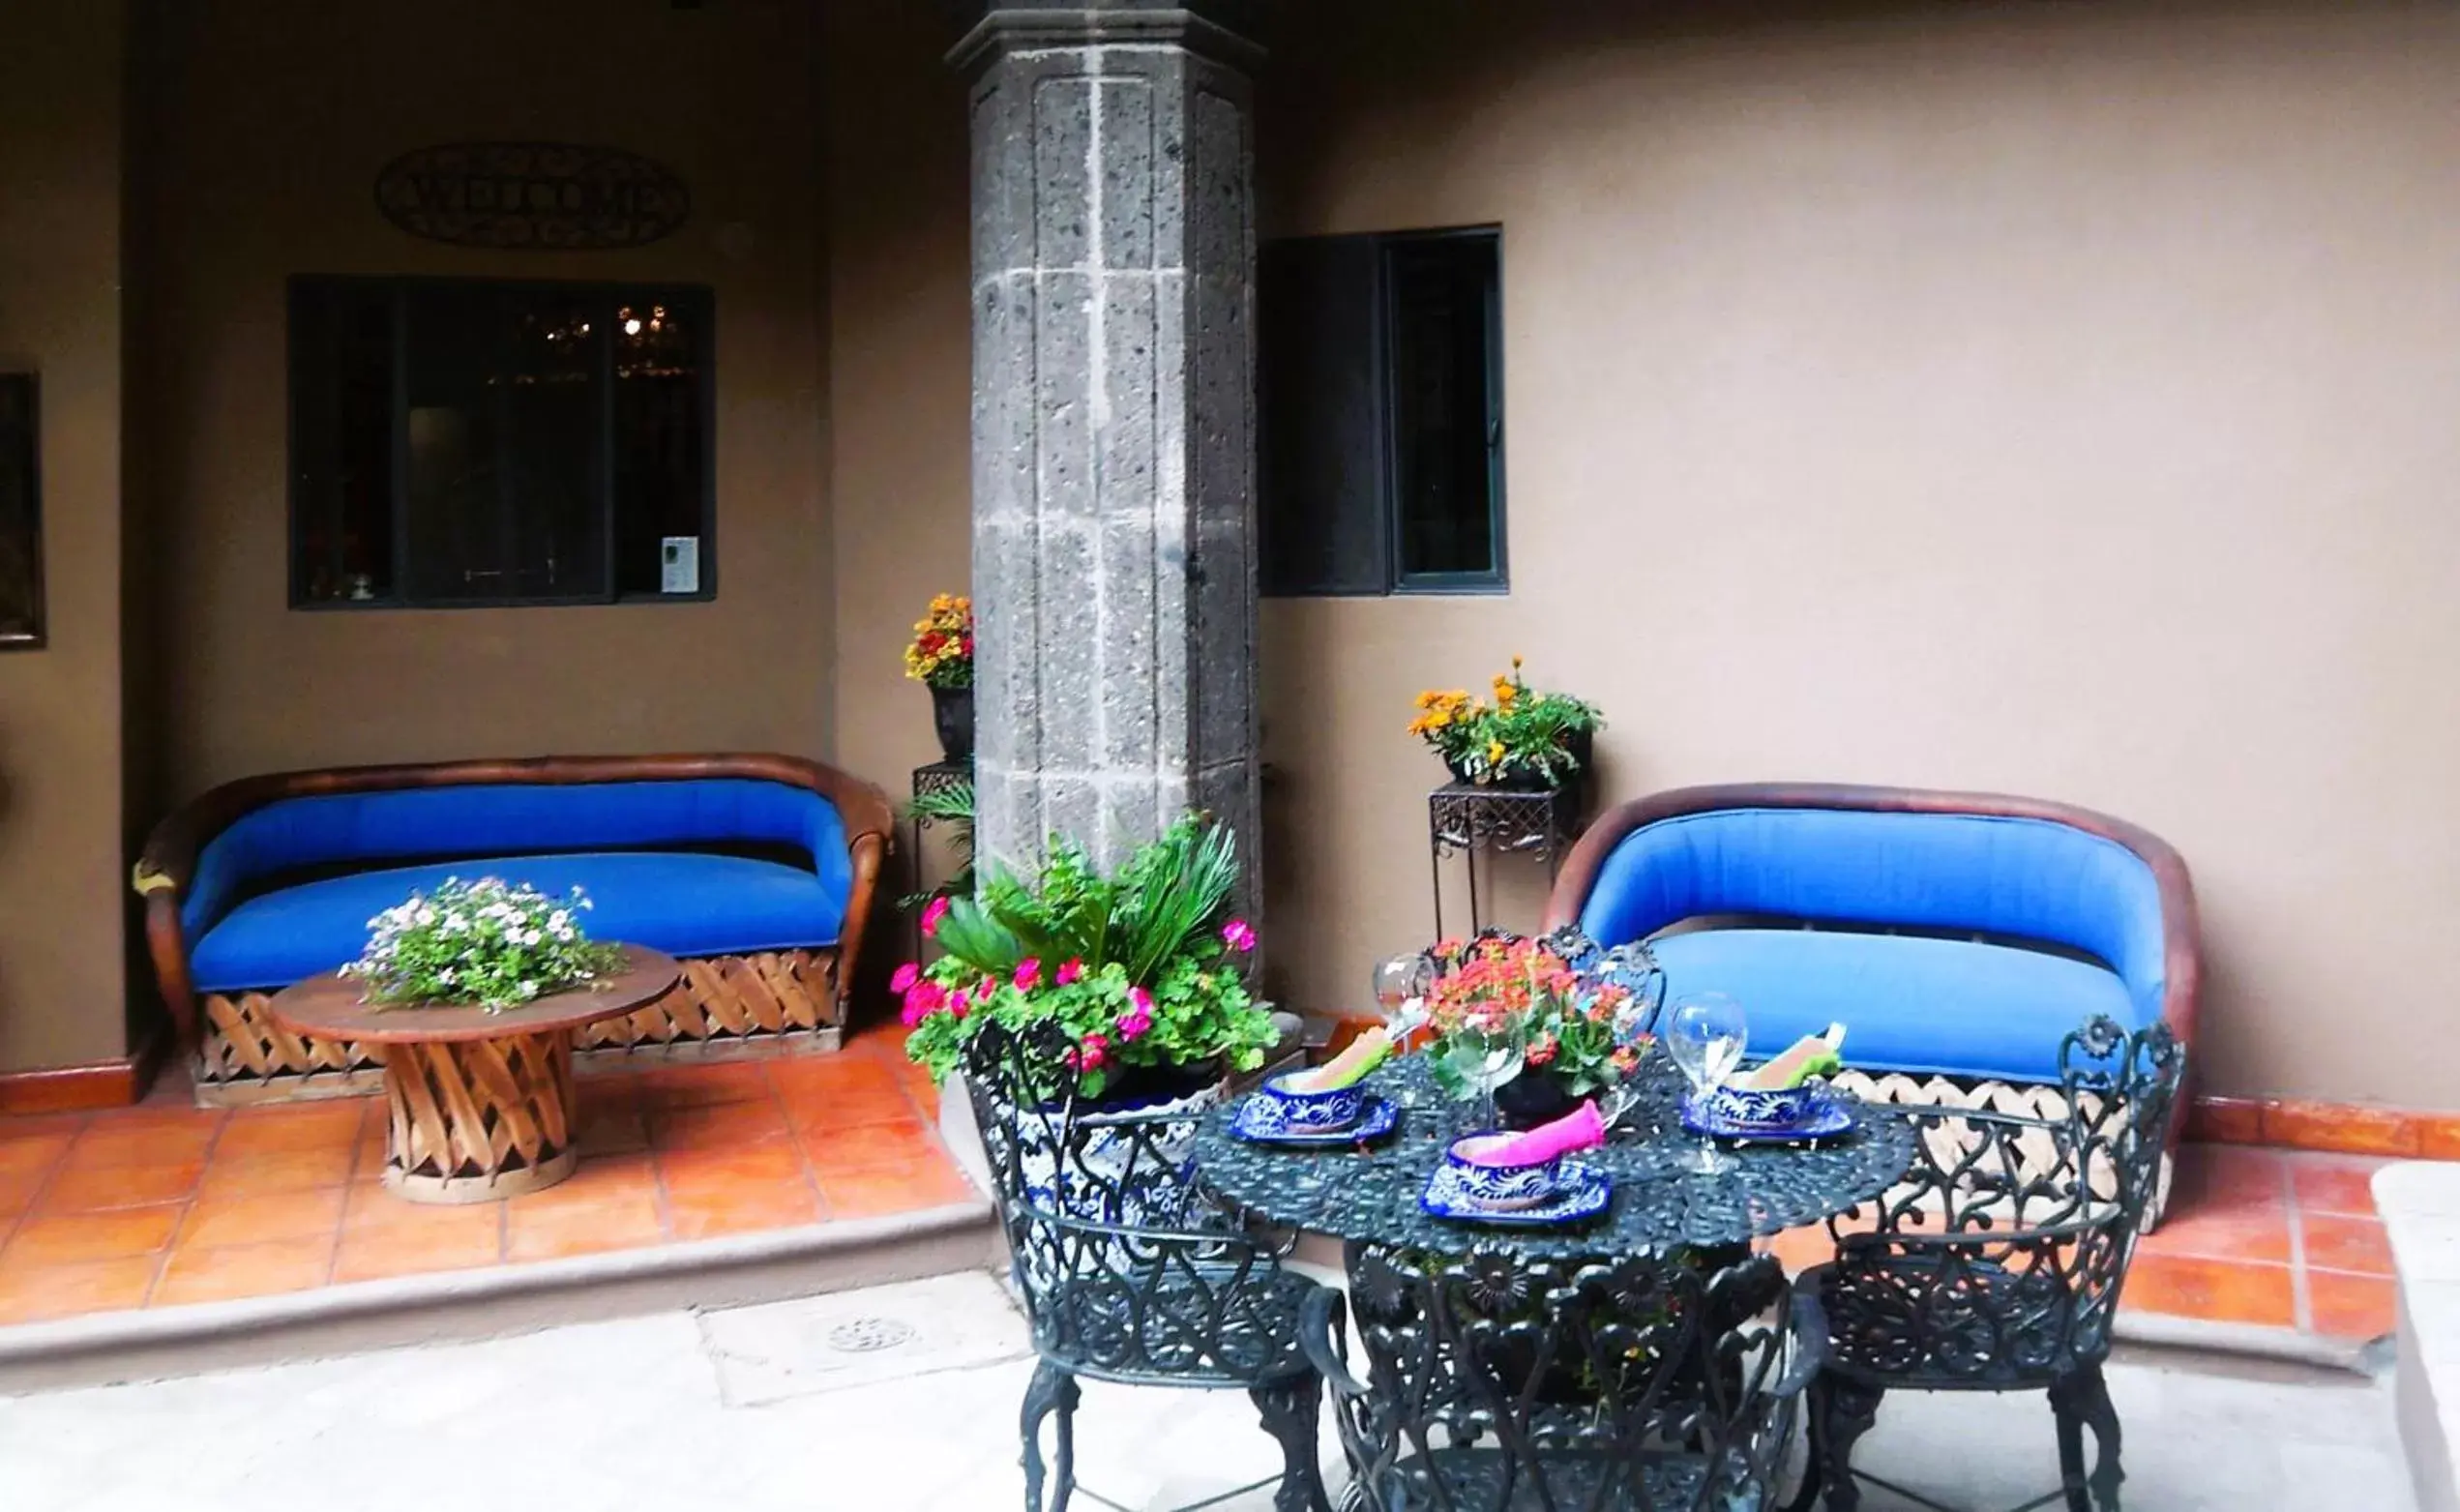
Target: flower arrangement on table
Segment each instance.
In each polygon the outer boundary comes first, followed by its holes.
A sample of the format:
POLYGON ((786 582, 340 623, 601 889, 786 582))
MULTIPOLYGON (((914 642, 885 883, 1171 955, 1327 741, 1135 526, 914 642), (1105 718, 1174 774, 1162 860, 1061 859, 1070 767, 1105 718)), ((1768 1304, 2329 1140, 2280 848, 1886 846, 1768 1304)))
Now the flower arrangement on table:
POLYGON ((370 937, 360 959, 342 967, 341 975, 365 982, 364 1000, 380 1008, 477 1004, 492 1014, 584 985, 622 968, 626 957, 619 946, 591 940, 580 926, 578 915, 593 906, 578 887, 561 900, 492 876, 466 882, 450 876, 430 894, 418 894, 369 920, 370 937))
POLYGON ((1523 659, 1515 656, 1508 673, 1496 675, 1491 684, 1492 701, 1474 697, 1465 690, 1427 690, 1416 697, 1417 713, 1407 731, 1427 743, 1461 779, 1485 786, 1518 781, 1546 786, 1558 785, 1579 774, 1585 761, 1581 737, 1591 734, 1604 724, 1597 707, 1573 696, 1532 690, 1522 675, 1523 659))
POLYGON ((1102 876, 1076 844, 1058 839, 1031 880, 987 865, 979 897, 935 899, 923 915, 922 928, 943 953, 929 965, 904 964, 891 982, 903 998, 908 1055, 941 1079, 958 1066, 968 1039, 988 1021, 1013 1027, 1047 1020, 1060 1024, 1072 1046, 1054 1076, 1071 1071, 1086 1099, 1113 1095, 1140 1074, 1256 1069, 1276 1038, 1268 1008, 1250 993, 1245 965, 1257 943, 1253 928, 1228 911, 1239 872, 1232 833, 1190 815, 1136 853, 1113 876, 1102 876))
POLYGON ((904 653, 907 677, 938 691, 972 687, 975 635, 973 610, 969 597, 942 593, 934 597, 926 614, 914 624, 914 636, 904 653))
POLYGON ((1592 979, 1543 941, 1492 934, 1467 940, 1446 939, 1429 953, 1437 972, 1419 1010, 1428 1038, 1422 1052, 1437 1086, 1455 1099, 1496 1090, 1516 1081, 1527 1082, 1518 1099, 1524 1119, 1549 1117, 1578 1100, 1615 1088, 1637 1069, 1649 1042, 1645 1030, 1645 1007, 1619 983, 1592 979))

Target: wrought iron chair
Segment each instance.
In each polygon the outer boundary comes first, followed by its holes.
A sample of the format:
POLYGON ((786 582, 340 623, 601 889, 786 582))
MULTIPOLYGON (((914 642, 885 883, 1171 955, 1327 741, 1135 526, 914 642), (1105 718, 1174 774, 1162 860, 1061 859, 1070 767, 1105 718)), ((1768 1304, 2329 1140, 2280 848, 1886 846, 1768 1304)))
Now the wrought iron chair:
POLYGON ((1336 1423, 1354 1480, 1344 1506, 1357 1511, 1600 1512, 1610 1508, 1655 1512, 1754 1512, 1764 1505, 1791 1434, 1796 1401, 1823 1358, 1826 1331, 1815 1297, 1797 1291, 1787 1308, 1784 1272, 1768 1256, 1718 1268, 1703 1256, 1586 1259, 1522 1255, 1502 1246, 1444 1257, 1373 1247, 1352 1258, 1350 1301, 1368 1372, 1363 1381, 1350 1372, 1339 1294, 1312 1297, 1303 1333, 1309 1355, 1332 1386, 1336 1423))
POLYGON ((998 1193, 1013 1269, 1040 1361, 1021 1410, 1026 1509, 1043 1512, 1047 1470, 1041 1449, 1042 1421, 1054 1415, 1055 1478, 1049 1512, 1064 1512, 1076 1488, 1073 1432, 1080 1379, 1186 1388, 1245 1388, 1285 1457, 1275 1502, 1277 1512, 1330 1512, 1317 1461, 1321 1381, 1297 1340, 1300 1311, 1320 1285, 1281 1265, 1288 1241, 1256 1234, 1196 1185, 1190 1149, 1200 1112, 1182 1103, 1149 1111, 1104 1111, 1080 1103, 1073 1075, 1057 1072, 1070 1042, 1054 1025, 1010 1030, 989 1023, 969 1042, 965 1061, 969 1092, 998 1193))
POLYGON ((1852 1451, 1889 1390, 2047 1391, 2056 1420, 2062 1487, 2030 1506, 2063 1497, 2072 1512, 2119 1507, 2120 1426, 2102 1379, 2113 1319, 2141 1225, 2158 1181, 2163 1141, 2185 1055, 2164 1024, 2130 1035, 2103 1017, 2067 1036, 2060 1051, 2064 1117, 2032 1117, 1950 1107, 1912 1111, 1922 1134, 1913 1170, 1878 1201, 1877 1228, 1855 1231, 1871 1215, 1861 1208, 1831 1221, 1836 1260, 1805 1272, 1796 1284, 1817 1291, 1829 1320, 1829 1359, 1810 1390, 1810 1469, 1789 1512, 1806 1512, 1823 1495, 1829 1512, 1850 1512, 1860 1503, 1855 1475, 1928 1506, 1919 1496, 1851 1468, 1852 1451), (2090 1425, 2098 1443, 2095 1465, 2086 1469, 2082 1434, 2090 1425))

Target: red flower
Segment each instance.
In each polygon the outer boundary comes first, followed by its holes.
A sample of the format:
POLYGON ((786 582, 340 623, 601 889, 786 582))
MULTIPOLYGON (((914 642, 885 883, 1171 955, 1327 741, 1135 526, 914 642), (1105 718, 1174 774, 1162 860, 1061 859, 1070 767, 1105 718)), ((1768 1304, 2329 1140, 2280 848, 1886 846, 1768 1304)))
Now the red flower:
POLYGON ((1013 984, 1018 990, 1029 992, 1039 986, 1041 978, 1041 963, 1038 958, 1028 957, 1019 963, 1014 971, 1013 984))
POLYGON ((926 937, 934 937, 938 925, 950 910, 952 901, 944 895, 934 899, 924 911, 919 926, 921 934, 926 937))
POLYGON ((903 995, 920 979, 921 969, 917 963, 908 962, 902 964, 892 976, 890 985, 892 992, 903 995))
POLYGON ((1078 958, 1072 958, 1060 965, 1056 974, 1056 984, 1061 987, 1072 985, 1082 977, 1083 971, 1083 962, 1078 958))

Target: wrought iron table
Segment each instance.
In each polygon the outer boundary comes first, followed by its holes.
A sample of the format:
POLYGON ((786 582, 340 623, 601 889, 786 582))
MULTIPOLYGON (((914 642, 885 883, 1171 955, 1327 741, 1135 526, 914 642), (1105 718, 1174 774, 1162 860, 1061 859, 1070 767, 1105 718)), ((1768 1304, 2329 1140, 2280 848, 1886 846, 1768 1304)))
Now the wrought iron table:
POLYGON ((1579 1156, 1607 1171, 1615 1191, 1602 1219, 1579 1228, 1509 1229, 1438 1219, 1423 1212, 1418 1201, 1451 1139, 1471 1131, 1467 1107, 1444 1102, 1415 1059, 1401 1060, 1370 1079, 1370 1090, 1403 1107, 1396 1133, 1372 1145, 1292 1149, 1253 1145, 1228 1135, 1229 1107, 1215 1112, 1199 1136, 1195 1153, 1205 1184, 1221 1196, 1273 1222, 1351 1241, 1447 1253, 1500 1247, 1526 1257, 1661 1255, 1675 1250, 1729 1248, 1833 1216, 1876 1196, 1901 1177, 1912 1161, 1913 1126, 1886 1106, 1859 1105, 1855 1134, 1813 1146, 1767 1144, 1736 1149, 1734 1171, 1712 1178, 1687 1174, 1674 1169, 1699 1142, 1679 1123, 1680 1077, 1662 1054, 1645 1059, 1632 1085, 1639 1098, 1605 1147, 1579 1156))
POLYGON ((1692 1506, 1704 1478, 1741 1483, 1769 1473, 1787 1428, 1766 1419, 1787 1349, 1767 1313, 1787 1290, 1775 1260, 1749 1255, 1751 1240, 1848 1211, 1897 1183, 1915 1154, 1915 1128, 1887 1107, 1862 1107, 1854 1133, 1818 1145, 1743 1147, 1729 1173, 1701 1177, 1676 1169, 1697 1141, 1679 1126, 1680 1078, 1662 1056, 1651 1056, 1632 1082, 1637 1099, 1605 1147, 1583 1154, 1614 1182, 1608 1210, 1580 1228, 1510 1228, 1454 1222, 1424 1213, 1419 1200, 1451 1140, 1468 1129, 1466 1108, 1441 1101, 1420 1064, 1407 1059, 1376 1075, 1369 1088, 1402 1107, 1401 1126, 1378 1144, 1300 1150, 1248 1144, 1228 1133, 1229 1107, 1208 1117, 1194 1147, 1200 1181, 1218 1196, 1272 1223, 1340 1237, 1370 1372, 1368 1384, 1326 1371, 1348 1397, 1336 1418, 1359 1486, 1349 1504, 1403 1507, 1692 1506))

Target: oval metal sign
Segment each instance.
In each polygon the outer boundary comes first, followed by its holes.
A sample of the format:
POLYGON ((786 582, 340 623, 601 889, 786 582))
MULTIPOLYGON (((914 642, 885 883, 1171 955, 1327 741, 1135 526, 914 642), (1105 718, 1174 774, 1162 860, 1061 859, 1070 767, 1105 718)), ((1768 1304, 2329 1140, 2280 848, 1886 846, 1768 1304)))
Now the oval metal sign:
POLYGON ((412 235, 463 246, 519 250, 609 250, 642 246, 665 237, 683 225, 690 209, 689 192, 677 176, 652 160, 616 148, 536 142, 477 142, 432 146, 405 153, 383 167, 376 184, 377 207, 396 226, 412 235))

